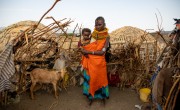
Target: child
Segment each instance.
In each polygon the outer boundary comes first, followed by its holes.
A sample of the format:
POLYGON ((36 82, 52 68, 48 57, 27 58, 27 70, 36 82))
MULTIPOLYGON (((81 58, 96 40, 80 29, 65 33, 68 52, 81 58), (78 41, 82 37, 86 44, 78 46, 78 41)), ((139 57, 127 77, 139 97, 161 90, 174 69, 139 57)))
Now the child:
POLYGON ((86 45, 90 43, 91 37, 90 38, 91 32, 92 31, 88 28, 83 28, 82 33, 82 39, 80 39, 80 41, 78 43, 78 47, 81 48, 81 47, 86 45))
MULTIPOLYGON (((80 49, 82 49, 82 46, 85 46, 90 43, 91 37, 90 38, 91 32, 92 31, 88 28, 83 28, 82 31, 82 37, 78 43, 79 50, 80 49)), ((84 79, 82 78, 80 78, 80 85, 82 85, 84 81, 84 79)), ((88 57, 87 53, 86 55, 85 53, 84 56, 88 57)), ((81 71, 83 71, 83 67, 81 67, 81 71)), ((82 76, 83 78, 83 75, 82 76)))

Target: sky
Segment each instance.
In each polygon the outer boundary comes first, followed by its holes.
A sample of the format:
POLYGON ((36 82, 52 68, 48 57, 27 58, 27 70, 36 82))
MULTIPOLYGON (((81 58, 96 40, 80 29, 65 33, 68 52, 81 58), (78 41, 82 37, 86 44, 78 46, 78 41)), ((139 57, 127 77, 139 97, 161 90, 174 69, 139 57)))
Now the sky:
MULTIPOLYGON (((108 27, 110 32, 116 29, 120 28, 124 26, 131 26, 139 28, 144 30, 149 29, 154 29, 154 31, 157 31, 157 22, 155 12, 161 21, 159 12, 161 13, 162 19, 162 26, 165 31, 169 31, 173 30, 175 26, 173 18, 180 18, 180 12, 177 12, 180 10, 180 6, 177 6, 180 4, 180 0, 61 0, 53 9, 47 16, 53 16, 57 20, 65 18, 71 19, 74 21, 69 27, 69 29, 73 29, 77 23, 80 25, 82 24, 83 27, 87 27, 94 30, 94 23, 95 19, 99 16, 103 16, 105 18, 107 29, 108 27)), ((20 21, 29 20, 38 21, 45 12, 51 7, 55 0, 0 0, 0 27, 5 27, 12 24, 20 21)), ((47 25, 53 22, 52 20, 48 20, 44 19, 41 23, 47 25)))

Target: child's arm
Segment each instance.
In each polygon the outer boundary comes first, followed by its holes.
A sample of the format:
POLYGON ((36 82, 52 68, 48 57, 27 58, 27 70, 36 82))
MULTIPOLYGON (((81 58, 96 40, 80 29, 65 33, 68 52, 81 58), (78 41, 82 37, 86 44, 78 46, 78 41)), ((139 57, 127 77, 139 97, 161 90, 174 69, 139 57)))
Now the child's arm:
POLYGON ((82 49, 82 53, 87 54, 100 55, 100 56, 105 54, 107 48, 109 44, 110 37, 107 37, 106 40, 105 44, 102 50, 100 51, 89 51, 82 49))

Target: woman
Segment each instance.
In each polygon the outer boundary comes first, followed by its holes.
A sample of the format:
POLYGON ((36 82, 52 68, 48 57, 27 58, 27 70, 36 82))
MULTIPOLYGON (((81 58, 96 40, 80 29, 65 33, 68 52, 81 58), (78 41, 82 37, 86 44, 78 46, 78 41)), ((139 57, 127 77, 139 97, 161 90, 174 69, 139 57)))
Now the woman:
POLYGON ((81 50, 83 55, 82 59, 82 63, 84 70, 83 72, 85 81, 84 80, 83 87, 83 94, 87 96, 90 101, 90 106, 92 103, 93 99, 102 99, 105 105, 105 98, 109 98, 109 92, 108 85, 107 72, 105 56, 106 51, 108 47, 110 38, 109 39, 108 29, 106 28, 105 21, 103 17, 98 17, 95 21, 95 28, 91 36, 91 43, 87 45, 82 47, 83 49, 81 50))

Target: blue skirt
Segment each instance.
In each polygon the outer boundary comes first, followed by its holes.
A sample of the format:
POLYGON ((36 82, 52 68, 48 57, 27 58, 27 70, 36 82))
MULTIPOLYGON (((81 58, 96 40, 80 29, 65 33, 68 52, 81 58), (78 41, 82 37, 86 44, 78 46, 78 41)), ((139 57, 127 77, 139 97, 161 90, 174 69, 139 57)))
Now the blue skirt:
POLYGON ((109 89, 108 85, 104 87, 101 88, 95 92, 94 97, 92 97, 92 96, 89 92, 89 87, 90 89, 89 83, 90 77, 91 76, 87 75, 87 73, 85 69, 83 72, 84 77, 83 88, 83 94, 89 98, 87 99, 100 99, 109 98, 109 89))

